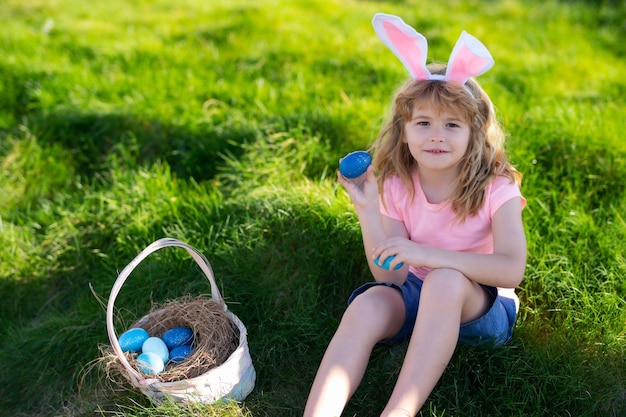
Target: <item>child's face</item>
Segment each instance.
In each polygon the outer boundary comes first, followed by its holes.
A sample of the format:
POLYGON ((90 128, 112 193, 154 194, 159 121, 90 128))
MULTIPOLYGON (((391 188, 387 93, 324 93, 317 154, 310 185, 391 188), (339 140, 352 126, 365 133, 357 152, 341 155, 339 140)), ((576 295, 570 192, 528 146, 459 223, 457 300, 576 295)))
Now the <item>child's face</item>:
POLYGON ((447 110, 438 110, 416 105, 413 110, 412 118, 405 125, 405 136, 403 140, 407 144, 412 155, 418 163, 420 173, 432 172, 433 174, 446 172, 457 173, 458 163, 465 154, 469 143, 470 133, 470 126, 463 117, 447 110))

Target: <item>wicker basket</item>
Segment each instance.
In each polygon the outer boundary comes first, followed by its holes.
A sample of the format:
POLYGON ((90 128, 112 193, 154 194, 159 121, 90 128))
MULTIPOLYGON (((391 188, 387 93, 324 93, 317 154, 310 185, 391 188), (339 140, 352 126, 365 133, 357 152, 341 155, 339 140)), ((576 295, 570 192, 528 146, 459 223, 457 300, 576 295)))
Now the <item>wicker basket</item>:
POLYGON ((186 403, 197 403, 208 404, 223 399, 242 401, 254 388, 256 375, 248 348, 246 327, 236 315, 229 311, 223 300, 216 284, 210 264, 203 254, 188 244, 172 238, 164 238, 156 241, 147 247, 140 253, 122 270, 113 286, 108 300, 106 318, 107 330, 111 347, 124 369, 124 377, 135 387, 157 404, 162 403, 166 399, 177 402, 186 403), (196 377, 169 382, 163 382, 155 378, 147 377, 136 370, 129 362, 118 342, 118 338, 114 328, 113 317, 115 300, 124 283, 134 269, 150 254, 167 246, 181 247, 185 249, 197 263, 210 282, 212 299, 223 304, 225 310, 239 330, 239 345, 223 364, 219 365, 196 377))

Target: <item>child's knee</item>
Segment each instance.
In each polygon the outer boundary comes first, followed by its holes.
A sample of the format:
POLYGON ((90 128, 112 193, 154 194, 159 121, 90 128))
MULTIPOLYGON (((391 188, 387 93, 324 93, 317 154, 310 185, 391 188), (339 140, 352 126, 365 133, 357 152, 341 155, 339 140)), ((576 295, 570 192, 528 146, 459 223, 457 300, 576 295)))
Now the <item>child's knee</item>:
POLYGON ((432 270, 425 279, 422 290, 422 294, 428 294, 428 296, 433 296, 439 299, 458 300, 462 300, 471 289, 472 283, 467 277, 457 270, 444 268, 432 270))
POLYGON ((350 322, 352 326, 356 323, 360 323, 369 329, 379 326, 381 330, 390 327, 397 327, 403 323, 405 312, 404 302, 400 291, 394 288, 383 286, 375 286, 360 294, 351 302, 344 314, 342 322, 350 322))
POLYGON ((373 310, 375 312, 379 311, 382 306, 399 304, 403 303, 401 292, 395 288, 382 285, 369 287, 367 290, 355 297, 349 307, 355 306, 353 307, 367 311, 373 310))

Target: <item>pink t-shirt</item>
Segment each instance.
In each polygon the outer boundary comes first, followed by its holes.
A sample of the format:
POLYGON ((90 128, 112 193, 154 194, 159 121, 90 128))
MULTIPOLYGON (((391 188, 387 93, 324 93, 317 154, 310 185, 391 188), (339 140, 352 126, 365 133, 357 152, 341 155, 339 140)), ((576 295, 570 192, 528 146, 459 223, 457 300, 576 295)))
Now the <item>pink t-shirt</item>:
MULTIPOLYGON (((493 216, 504 203, 515 197, 520 197, 522 201, 522 209, 526 203, 517 185, 504 177, 499 177, 487 188, 485 202, 476 216, 470 216, 463 222, 455 219, 455 214, 450 203, 433 204, 428 202, 419 182, 419 178, 416 173, 413 177, 415 188, 415 195, 413 201, 402 180, 395 176, 386 180, 383 189, 383 194, 380 205, 382 214, 399 221, 403 222, 408 232, 410 240, 420 244, 455 251, 460 251, 476 253, 493 253, 493 239, 491 224, 493 216), (386 207, 382 202, 383 197, 386 202, 386 207)), ((431 269, 423 267, 416 268, 411 266, 409 271, 423 279, 431 269)))

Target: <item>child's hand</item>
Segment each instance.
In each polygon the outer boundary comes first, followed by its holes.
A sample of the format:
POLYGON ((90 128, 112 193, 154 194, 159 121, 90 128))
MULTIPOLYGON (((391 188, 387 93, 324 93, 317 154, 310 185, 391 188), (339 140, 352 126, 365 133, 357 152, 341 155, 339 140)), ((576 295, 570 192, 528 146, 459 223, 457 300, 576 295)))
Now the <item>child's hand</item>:
POLYGON ((403 237, 394 237, 381 242, 372 252, 372 258, 377 260, 380 256, 380 262, 384 262, 388 257, 395 256, 395 257, 390 264, 389 269, 393 270, 398 265, 402 263, 417 267, 421 266, 425 266, 425 262, 424 247, 421 245, 403 237))
POLYGON ((378 209, 378 187, 376 179, 374 175, 372 166, 370 166, 364 174, 358 177, 351 179, 344 177, 339 171, 337 172, 338 180, 345 188, 357 210, 361 209, 372 208, 378 209))

